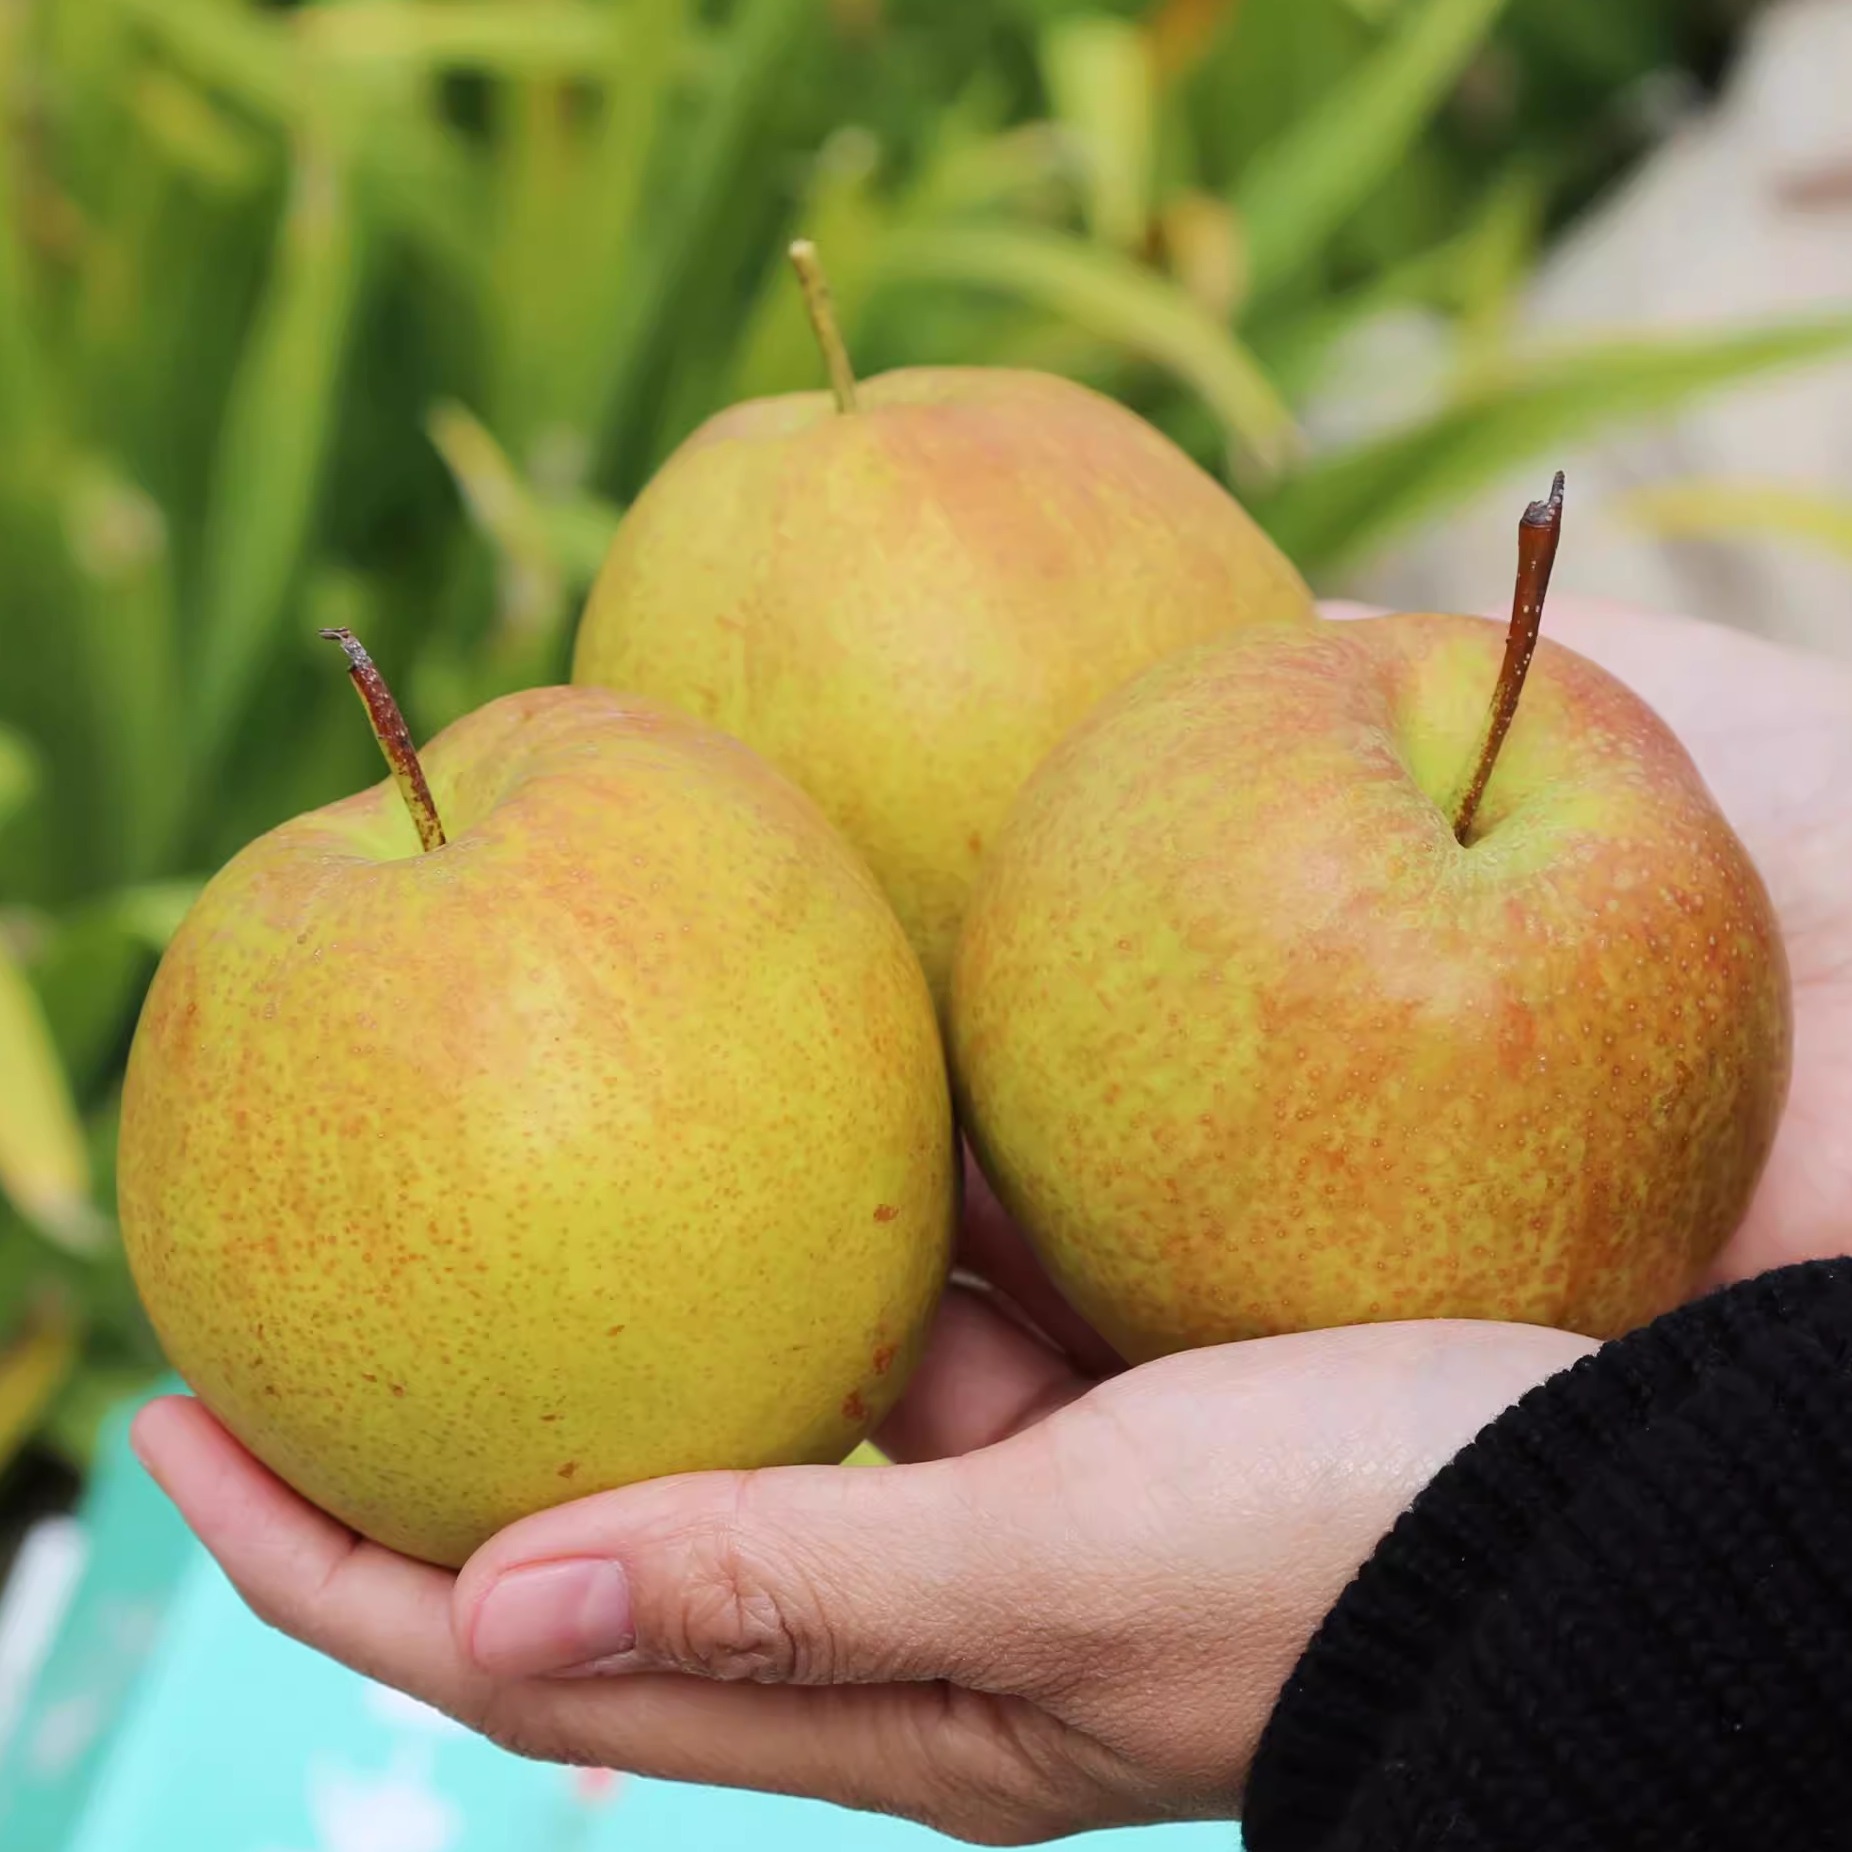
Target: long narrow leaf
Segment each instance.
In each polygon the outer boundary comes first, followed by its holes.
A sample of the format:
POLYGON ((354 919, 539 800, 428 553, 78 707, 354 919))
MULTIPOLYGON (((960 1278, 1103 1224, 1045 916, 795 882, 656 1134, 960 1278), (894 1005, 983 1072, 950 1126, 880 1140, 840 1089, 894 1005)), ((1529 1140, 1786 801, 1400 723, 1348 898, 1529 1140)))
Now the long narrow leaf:
POLYGON ((27 8, 13 6, 0 10, 0 110, 5 112, 0 131, 0 437, 13 448, 38 435, 44 407, 42 359, 33 323, 28 264, 19 205, 20 190, 14 170, 15 149, 21 140, 11 125, 19 100, 20 41, 27 28, 27 8))
POLYGON ((313 521, 360 277, 360 244, 346 173, 328 151, 309 148, 299 157, 292 199, 264 299, 236 376, 218 448, 206 534, 193 734, 197 765, 210 766, 223 748, 286 615, 288 595, 313 521))
POLYGON ((277 121, 291 122, 314 99, 301 82, 300 60, 292 56, 290 37, 283 28, 251 7, 219 5, 210 0, 116 0, 116 4, 180 64, 248 109, 277 121))
POLYGON ((882 246, 877 261, 886 277, 966 284, 997 290, 1035 304, 1174 373, 1210 405, 1238 447, 1264 471, 1276 470, 1292 453, 1298 440, 1292 414, 1244 345, 1172 281, 1130 260, 1058 233, 1030 229, 952 228, 903 231, 882 246))
POLYGON ((64 529, 81 588, 84 685, 90 701, 92 748, 108 790, 110 815, 116 832, 114 866, 122 876, 137 879, 156 868, 171 848, 184 772, 175 676, 172 591, 164 520, 151 500, 104 461, 83 459, 72 468, 64 500, 64 529))
POLYGON ((1663 535, 1729 535, 1798 540, 1846 559, 1852 559, 1852 498, 1781 483, 1704 478, 1669 481, 1632 493, 1618 507, 1619 517, 1663 535))
POLYGON ((0 1354, 0 1471, 7 1465, 31 1437, 74 1368, 78 1357, 78 1337, 69 1311, 53 1301, 40 1308, 0 1354))
POLYGON ((1347 563, 1412 523, 1502 472, 1611 425, 1678 406, 1705 391, 1852 347, 1852 319, 1836 318, 1704 339, 1665 337, 1593 346, 1534 360, 1497 384, 1487 385, 1409 428, 1314 463, 1253 504, 1255 512, 1303 567, 1316 572, 1347 563))
POLYGON ((1506 0, 1422 0, 1406 9, 1371 58, 1247 164, 1237 184, 1236 203, 1247 227, 1251 289, 1260 295, 1313 258, 1407 152, 1490 31, 1506 0))
POLYGON ((648 261, 633 265, 620 317, 611 328, 608 370, 599 397, 605 409, 605 440, 608 446, 627 431, 634 402, 651 371, 663 361, 686 305, 684 298, 736 190, 756 129, 775 101, 792 58, 820 17, 813 0, 742 0, 709 80, 708 91, 681 151, 668 196, 660 203, 648 261))
POLYGON ((90 1201, 90 1168, 82 1128, 35 992, 10 950, 0 940, 0 1190, 20 1213, 50 1238, 76 1252, 92 1252, 99 1243, 103 1224, 90 1201))
POLYGON ((329 61, 367 66, 394 65, 420 70, 475 69, 501 77, 602 77, 611 67, 614 46, 625 34, 626 21, 617 8, 558 0, 536 0, 536 4, 481 3, 463 6, 408 5, 405 0, 374 0, 373 5, 308 8, 292 16, 302 44, 329 61))
POLYGON ((582 589, 596 573, 621 518, 618 508, 588 496, 539 500, 488 431, 462 406, 449 402, 433 409, 428 422, 431 438, 450 471, 474 520, 513 572, 557 578, 562 585, 582 589))
POLYGON ((1100 14, 1079 14, 1056 20, 1043 35, 1040 59, 1057 118, 1078 141, 1085 170, 1088 227, 1098 240, 1121 250, 1135 250, 1144 236, 1150 217, 1156 142, 1156 77, 1150 39, 1135 23, 1100 14))
POLYGON ((28 804, 39 788, 41 777, 37 752, 23 735, 0 725, 0 830, 28 804))
POLYGON ((586 163, 586 196, 580 201, 586 224, 577 243, 580 261, 576 276, 580 312, 566 340, 565 373, 581 406, 579 434, 588 459, 611 411, 622 358, 613 338, 624 322, 627 293, 634 287, 636 254, 657 148, 677 93, 675 78, 693 40, 689 0, 640 0, 629 9, 623 59, 606 95, 604 116, 586 163))

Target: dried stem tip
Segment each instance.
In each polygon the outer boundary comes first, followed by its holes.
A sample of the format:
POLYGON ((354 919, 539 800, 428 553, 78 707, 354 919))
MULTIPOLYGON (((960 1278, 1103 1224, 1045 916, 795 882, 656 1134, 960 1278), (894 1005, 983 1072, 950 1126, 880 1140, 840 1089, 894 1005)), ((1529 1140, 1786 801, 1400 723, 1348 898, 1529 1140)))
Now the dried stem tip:
POLYGON ((427 852, 445 846, 445 834, 406 722, 386 682, 363 647, 348 628, 321 629, 321 638, 338 643, 348 659, 350 679, 358 692, 390 770, 413 821, 423 850, 427 852))
POLYGON ((1467 843, 1476 814, 1515 713, 1539 637, 1545 600, 1561 536, 1565 478, 1558 470, 1547 499, 1530 503, 1520 521, 1518 541, 1519 559, 1512 612, 1504 656, 1487 717, 1466 774, 1449 809, 1454 837, 1462 845, 1467 843))
POLYGON ((857 408, 856 379, 835 312, 829 285, 814 243, 803 238, 789 246, 789 258, 799 278, 812 327, 825 361, 839 412, 852 414, 857 408))

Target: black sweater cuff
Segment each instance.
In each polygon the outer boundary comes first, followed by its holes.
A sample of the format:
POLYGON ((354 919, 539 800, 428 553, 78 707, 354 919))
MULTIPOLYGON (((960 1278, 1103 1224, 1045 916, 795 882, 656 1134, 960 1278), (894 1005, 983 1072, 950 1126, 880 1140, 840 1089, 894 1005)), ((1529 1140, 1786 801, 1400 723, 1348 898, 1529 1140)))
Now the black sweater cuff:
POLYGON ((1418 1497, 1334 1607, 1289 1680, 1259 1747, 1244 1824, 1250 1852, 1393 1852, 1406 1848, 1488 1849, 1803 1847, 1852 1845, 1852 1261, 1796 1265, 1705 1297, 1610 1345, 1534 1390, 1481 1433, 1418 1497))

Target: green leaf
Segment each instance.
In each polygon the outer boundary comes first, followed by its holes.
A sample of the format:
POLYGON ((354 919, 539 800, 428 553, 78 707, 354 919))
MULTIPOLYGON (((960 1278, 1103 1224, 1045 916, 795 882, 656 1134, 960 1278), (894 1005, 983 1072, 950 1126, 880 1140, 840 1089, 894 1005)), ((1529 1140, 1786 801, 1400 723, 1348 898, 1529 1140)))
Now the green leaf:
POLYGON ((2 1470, 29 1440, 78 1362, 77 1332, 69 1311, 53 1299, 29 1317, 26 1328, 0 1351, 0 1466, 2 1470))
POLYGON ((1449 94, 1496 21, 1506 0, 1424 0, 1404 8, 1373 55, 1246 164, 1234 194, 1248 237, 1250 286, 1257 295, 1279 284, 1315 258, 1332 236, 1396 167, 1449 94))
POLYGON ((210 778, 287 616, 289 595, 313 524, 360 278, 360 241, 346 171, 326 148, 306 144, 298 156, 292 194, 269 279, 226 408, 215 464, 203 551, 193 730, 195 766, 210 778))
POLYGON ((997 290, 1039 306, 1172 372, 1210 405, 1239 449, 1263 471, 1276 470, 1295 450, 1298 434, 1290 411, 1245 346, 1172 281, 1124 257, 1059 233, 1033 230, 947 227, 903 231, 882 245, 876 261, 887 279, 967 284, 997 290))
POLYGON ((247 195, 265 177, 271 153, 266 136, 220 106, 195 85, 173 71, 157 68, 144 72, 131 91, 130 104, 138 127, 172 164, 200 184, 226 195, 247 195))
POLYGON ((529 4, 428 5, 396 0, 376 0, 364 6, 320 6, 292 15, 302 45, 330 64, 409 67, 414 70, 477 69, 501 77, 601 77, 611 69, 614 56, 628 38, 626 17, 615 7, 542 0, 529 4))
POLYGON ((75 458, 65 472, 62 501, 63 529, 78 581, 84 682, 91 709, 91 745, 108 797, 108 822, 113 832, 112 869, 133 879, 152 872, 172 849, 185 765, 175 673, 174 604, 164 516, 152 500, 104 458, 75 458))
POLYGON ((1534 359, 1415 424, 1378 440, 1314 462, 1253 503, 1254 512, 1305 570, 1323 572, 1351 561, 1407 526, 1508 470, 1614 424, 1674 408, 1705 392, 1772 370, 1818 358, 1852 346, 1852 320, 1836 318, 1700 339, 1665 336, 1574 349, 1534 359))
POLYGON ((162 953, 199 896, 203 883, 196 880, 175 880, 148 883, 119 890, 101 902, 101 910, 117 923, 122 933, 156 956, 162 953))
POLYGON ((73 1252, 92 1252, 102 1243, 102 1219, 90 1201, 90 1169, 83 1129, 37 995, 11 951, 0 940, 0 1192, 44 1235, 73 1252))
MULTIPOLYGON (((872 283, 871 269, 889 215, 874 189, 880 151, 870 135, 850 128, 831 138, 817 158, 796 228, 815 244, 828 275, 837 321, 854 363, 857 327, 872 283)), ((826 369, 788 258, 783 253, 766 269, 736 342, 729 397, 738 401, 824 386, 826 369)))
POLYGON ((4 110, 5 133, 0 133, 0 434, 11 448, 41 436, 46 413, 43 358, 34 321, 30 268, 22 215, 17 202, 24 189, 15 169, 27 139, 15 129, 13 118, 26 104, 21 72, 23 45, 29 27, 28 9, 15 6, 0 10, 0 109, 4 110))
POLYGON ((573 249, 579 260, 570 280, 577 308, 564 333, 561 374, 578 409, 574 437, 588 462, 612 408, 619 367, 612 351, 611 331, 623 322, 629 292, 637 286, 636 251, 645 219, 659 146, 679 94, 674 78, 695 39, 688 0, 640 0, 628 8, 625 56, 606 93, 601 124, 584 161, 573 249))
POLYGON ((165 1374, 160 1366, 109 1361, 86 1361, 72 1371, 43 1413, 37 1438, 39 1445, 56 1453, 76 1471, 86 1471, 92 1466, 103 1427, 125 1404, 143 1397, 165 1374))
POLYGON ((289 123, 313 100, 303 86, 300 61, 292 56, 289 35, 270 18, 251 7, 217 4, 215 0, 114 0, 123 12, 188 71, 252 112, 289 123))
POLYGON ((540 499, 487 429, 464 408, 453 402, 434 407, 426 423, 433 443, 442 456, 475 523, 494 551, 497 583, 496 623, 485 647, 475 652, 470 674, 459 679, 458 693, 466 687, 479 700, 547 676, 558 657, 577 600, 596 575, 618 526, 618 510, 587 495, 540 499))
POLYGON ((1042 34, 1041 61, 1056 117, 1075 137, 1083 164, 1088 228, 1097 240, 1121 250, 1135 250, 1143 240, 1150 217, 1156 141, 1155 76, 1148 37, 1135 23, 1103 14, 1082 14, 1057 21, 1042 34))
POLYGON ((709 72, 705 91, 678 146, 676 160, 652 215, 654 228, 647 250, 635 254, 621 315, 609 331, 608 368, 599 391, 606 443, 627 435, 636 402, 655 369, 662 365, 704 273, 726 261, 720 229, 753 154, 756 133, 779 99, 792 59, 820 19, 813 0, 740 0, 709 72))
POLYGON ((0 726, 0 830, 25 807, 39 789, 41 776, 38 754, 24 736, 0 726))

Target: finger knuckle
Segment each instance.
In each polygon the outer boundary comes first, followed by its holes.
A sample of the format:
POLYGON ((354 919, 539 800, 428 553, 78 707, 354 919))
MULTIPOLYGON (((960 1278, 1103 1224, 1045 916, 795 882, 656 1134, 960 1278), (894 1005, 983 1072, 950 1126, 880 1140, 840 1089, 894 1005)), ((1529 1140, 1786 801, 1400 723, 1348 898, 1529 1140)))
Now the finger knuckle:
POLYGON ((787 1569, 774 1566, 755 1542, 742 1507, 747 1495, 742 1490, 732 1511, 705 1524, 690 1541, 686 1574, 666 1645, 669 1656, 683 1668, 715 1679, 772 1683, 829 1681, 831 1668, 820 1607, 787 1569))

